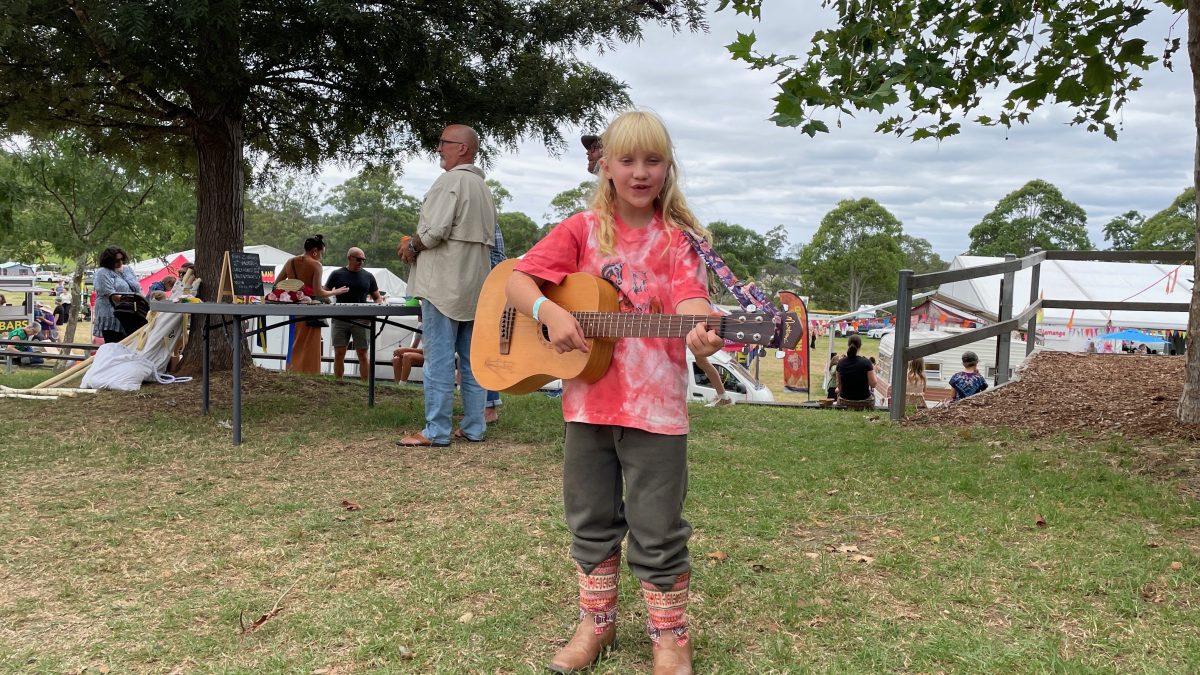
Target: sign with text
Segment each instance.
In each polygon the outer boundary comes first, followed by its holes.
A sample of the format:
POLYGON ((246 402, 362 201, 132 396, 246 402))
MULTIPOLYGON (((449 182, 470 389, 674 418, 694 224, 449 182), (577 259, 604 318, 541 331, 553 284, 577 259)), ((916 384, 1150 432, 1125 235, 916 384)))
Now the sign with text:
POLYGON ((226 252, 223 258, 218 287, 217 302, 233 302, 236 296, 260 296, 264 294, 259 255, 254 253, 236 252, 226 252))
POLYGON ((233 294, 241 296, 260 296, 264 295, 259 255, 255 253, 235 252, 230 252, 229 255, 233 294))
POLYGON ((13 330, 27 326, 32 320, 28 317, 23 316, 16 319, 0 318, 0 333, 7 333, 13 330))

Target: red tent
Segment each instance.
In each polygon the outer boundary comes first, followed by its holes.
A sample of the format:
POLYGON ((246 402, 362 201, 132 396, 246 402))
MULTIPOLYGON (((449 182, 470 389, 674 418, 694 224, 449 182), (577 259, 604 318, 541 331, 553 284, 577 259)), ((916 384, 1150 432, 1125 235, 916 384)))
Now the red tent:
POLYGON ((140 285, 144 295, 149 296, 149 288, 152 283, 159 281, 168 276, 173 276, 178 277, 178 272, 184 263, 188 263, 188 259, 182 255, 178 255, 172 262, 158 271, 140 280, 140 285))

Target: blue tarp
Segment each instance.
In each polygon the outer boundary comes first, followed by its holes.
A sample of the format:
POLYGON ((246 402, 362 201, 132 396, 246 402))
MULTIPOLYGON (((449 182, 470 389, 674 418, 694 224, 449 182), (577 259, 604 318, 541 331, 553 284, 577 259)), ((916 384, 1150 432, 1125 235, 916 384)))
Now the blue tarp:
POLYGON ((1165 343, 1169 341, 1157 336, 1150 335, 1134 329, 1127 329, 1118 332, 1102 335, 1096 338, 1098 340, 1117 340, 1138 342, 1145 343, 1165 343))

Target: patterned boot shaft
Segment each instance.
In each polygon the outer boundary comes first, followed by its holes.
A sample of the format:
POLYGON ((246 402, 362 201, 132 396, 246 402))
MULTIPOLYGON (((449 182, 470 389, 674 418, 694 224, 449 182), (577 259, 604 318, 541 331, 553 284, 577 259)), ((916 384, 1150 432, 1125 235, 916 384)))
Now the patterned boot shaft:
POLYGON ((684 646, 689 643, 689 634, 686 613, 688 602, 690 572, 684 572, 676 581, 669 590, 661 591, 654 585, 644 581, 640 583, 648 612, 647 632, 656 647, 664 634, 672 634, 677 645, 684 646))
POLYGON ((618 584, 621 556, 619 552, 597 565, 590 574, 585 573, 581 567, 577 566, 579 585, 579 599, 581 620, 591 617, 594 623, 595 634, 601 634, 617 621, 618 584))

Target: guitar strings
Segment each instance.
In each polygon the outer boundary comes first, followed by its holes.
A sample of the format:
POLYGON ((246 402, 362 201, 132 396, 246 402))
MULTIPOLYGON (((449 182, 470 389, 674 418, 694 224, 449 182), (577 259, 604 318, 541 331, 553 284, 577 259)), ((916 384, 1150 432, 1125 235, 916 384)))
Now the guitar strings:
MULTIPOLYGON (((653 314, 598 312, 571 312, 584 330, 586 336, 590 338, 601 337, 684 337, 698 323, 706 323, 713 318, 707 315, 653 314)), ((525 329, 534 328, 542 323, 518 312, 513 321, 513 326, 525 329)))

